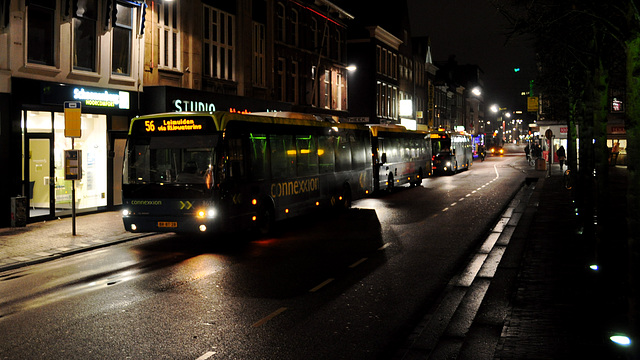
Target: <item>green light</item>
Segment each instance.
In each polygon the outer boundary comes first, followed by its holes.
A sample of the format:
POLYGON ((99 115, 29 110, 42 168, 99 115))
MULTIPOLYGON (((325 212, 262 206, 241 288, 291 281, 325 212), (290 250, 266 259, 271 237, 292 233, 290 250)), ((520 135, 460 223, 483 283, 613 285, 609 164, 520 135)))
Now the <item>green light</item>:
POLYGON ((514 68, 514 72, 519 72, 520 70, 519 66, 518 68, 514 68))

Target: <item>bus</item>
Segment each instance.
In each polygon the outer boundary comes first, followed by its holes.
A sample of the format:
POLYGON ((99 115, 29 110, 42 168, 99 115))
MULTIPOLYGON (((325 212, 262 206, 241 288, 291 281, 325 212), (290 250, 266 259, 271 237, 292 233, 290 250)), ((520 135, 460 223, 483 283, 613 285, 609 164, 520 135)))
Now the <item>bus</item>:
POLYGON ((469 169, 473 161, 472 144, 471 136, 463 132, 449 132, 442 130, 431 132, 430 136, 432 151, 433 172, 454 174, 459 171, 469 169))
POLYGON ((408 130, 404 126, 388 125, 370 125, 373 163, 373 187, 375 192, 391 190, 396 186, 407 184, 413 186, 421 184, 423 177, 431 175, 431 148, 429 144, 429 132, 408 130))
POLYGON ((132 232, 183 232, 200 233, 218 231, 231 231, 250 228, 264 234, 270 232, 274 222, 306 213, 319 207, 349 208, 352 200, 364 197, 371 191, 372 177, 370 131, 363 125, 330 122, 310 115, 299 114, 294 118, 279 115, 271 117, 224 112, 208 113, 168 113, 136 117, 131 122, 127 142, 123 174, 123 220, 126 230, 132 232))

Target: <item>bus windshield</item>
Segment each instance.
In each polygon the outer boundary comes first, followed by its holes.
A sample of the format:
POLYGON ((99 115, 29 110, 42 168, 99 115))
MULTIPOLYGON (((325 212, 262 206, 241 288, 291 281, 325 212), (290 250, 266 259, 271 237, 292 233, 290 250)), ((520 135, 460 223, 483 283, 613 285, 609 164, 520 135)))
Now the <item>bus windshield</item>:
POLYGON ((210 181, 209 186, 213 183, 214 170, 216 166, 216 146, 218 142, 218 135, 199 135, 195 136, 136 136, 129 139, 127 146, 123 177, 123 184, 151 184, 155 183, 170 184, 205 184, 210 181))
POLYGON ((451 150, 451 138, 446 138, 436 139, 432 139, 432 155, 436 155, 440 153, 450 152, 451 150))

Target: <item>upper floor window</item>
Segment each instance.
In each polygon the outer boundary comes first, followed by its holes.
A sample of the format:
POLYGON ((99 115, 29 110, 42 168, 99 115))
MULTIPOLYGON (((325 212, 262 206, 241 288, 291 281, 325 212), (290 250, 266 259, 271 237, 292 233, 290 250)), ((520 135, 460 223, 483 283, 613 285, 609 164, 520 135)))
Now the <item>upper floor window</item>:
POLYGON ((234 42, 235 34, 235 16, 231 14, 209 6, 204 5, 203 40, 203 75, 221 79, 233 80, 234 76, 235 46, 234 42))
POLYGON ((275 38, 279 41, 285 41, 286 31, 286 25, 285 8, 284 4, 280 3, 279 2, 276 6, 276 10, 277 22, 276 26, 277 34, 277 38, 275 38))
POLYGON ((131 75, 131 64, 133 21, 133 8, 123 3, 117 3, 116 6, 117 11, 116 20, 113 26, 112 41, 112 73, 120 75, 131 75))
POLYGON ((253 75, 253 83, 258 86, 266 86, 265 65, 266 58, 265 39, 265 25, 254 21, 253 26, 252 52, 253 51, 252 65, 253 75))
POLYGON ((97 0, 85 0, 83 1, 77 1, 77 9, 73 15, 73 68, 75 69, 96 72, 97 34, 97 21, 98 17, 97 4, 97 0))
POLYGON ((30 0, 27 10, 27 62, 54 66, 55 43, 54 41, 55 27, 56 0, 30 0))
POLYGON ((292 37, 292 44, 297 47, 299 43, 299 21, 298 12, 295 10, 291 10, 291 31, 293 32, 292 37))
POLYGON ((179 56, 180 42, 178 7, 179 2, 162 2, 158 1, 156 4, 157 30, 158 28, 159 59, 158 64, 160 67, 178 70, 180 69, 180 60, 179 56))

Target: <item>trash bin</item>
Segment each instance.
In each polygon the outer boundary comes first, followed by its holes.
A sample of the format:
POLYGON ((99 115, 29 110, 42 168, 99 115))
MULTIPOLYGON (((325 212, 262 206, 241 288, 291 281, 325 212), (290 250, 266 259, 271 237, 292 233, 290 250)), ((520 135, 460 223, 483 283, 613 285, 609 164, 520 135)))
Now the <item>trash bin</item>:
POLYGON ((546 162, 543 158, 540 158, 536 159, 536 170, 546 170, 546 162))
POLYGON ((18 196, 16 197, 11 197, 11 227, 25 227, 27 218, 27 198, 24 196, 18 196))

